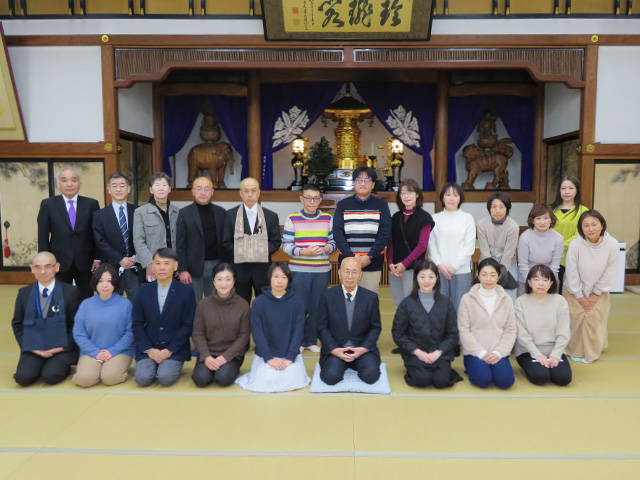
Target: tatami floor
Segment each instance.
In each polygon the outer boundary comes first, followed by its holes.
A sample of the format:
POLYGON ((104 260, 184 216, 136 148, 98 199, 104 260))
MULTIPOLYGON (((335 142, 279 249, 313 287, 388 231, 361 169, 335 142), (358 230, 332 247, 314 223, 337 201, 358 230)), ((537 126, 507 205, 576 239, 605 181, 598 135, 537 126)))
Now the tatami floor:
MULTIPOLYGON (((10 325, 17 287, 0 286, 0 479, 62 478, 67 479, 163 478, 274 479, 394 479, 398 478, 461 479, 639 479, 640 472, 640 296, 630 293, 614 295, 610 325, 610 348, 595 365, 573 364, 574 380, 570 387, 537 387, 528 383, 512 357, 517 383, 508 391, 474 389, 466 380, 445 391, 411 389, 404 383, 401 357, 390 354, 393 346, 390 331, 394 311, 388 288, 381 291, 383 330, 379 344, 389 375, 393 394, 386 396, 354 394, 310 394, 308 389, 284 394, 253 394, 237 387, 197 389, 190 379, 193 362, 188 363, 177 386, 138 388, 132 378, 120 386, 81 389, 68 380, 54 388, 42 384, 20 389, 12 379, 17 359, 17 349, 10 325)), ((305 353, 307 367, 310 377, 318 354, 305 353)), ((241 373, 249 369, 252 359, 248 356, 241 373)), ((463 369, 460 359, 453 364, 462 375, 463 369)))

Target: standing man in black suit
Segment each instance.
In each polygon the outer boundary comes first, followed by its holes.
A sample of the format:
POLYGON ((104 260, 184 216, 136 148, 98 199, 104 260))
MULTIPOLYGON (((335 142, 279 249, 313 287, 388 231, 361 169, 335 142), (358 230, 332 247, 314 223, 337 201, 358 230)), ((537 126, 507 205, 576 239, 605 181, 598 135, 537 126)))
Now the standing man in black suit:
POLYGON ((320 360, 321 371, 320 377, 327 385, 334 385, 341 381, 347 368, 355 369, 360 379, 369 385, 375 383, 380 378, 380 355, 376 344, 381 331, 379 300, 377 294, 358 285, 362 275, 361 263, 357 257, 345 257, 342 262, 338 273, 342 284, 326 291, 320 299, 318 317, 318 330, 322 345, 320 360))
POLYGON ((176 236, 179 277, 182 284, 191 284, 194 290, 196 302, 211 294, 213 287, 212 271, 215 266, 224 256, 222 240, 226 210, 221 207, 211 203, 214 190, 212 181, 205 177, 199 177, 193 182, 192 193, 195 199, 192 204, 180 209, 177 221, 176 236))
POLYGON ((37 283, 21 288, 16 299, 13 318, 11 323, 16 340, 20 347, 20 356, 14 379, 20 386, 29 386, 41 378, 48 384, 53 385, 61 382, 69 375, 71 366, 77 364, 79 351, 72 334, 74 319, 80 303, 77 289, 71 285, 56 280, 56 274, 61 266, 50 252, 39 252, 31 263, 31 270, 37 283))
POLYGON ((56 173, 56 183, 62 194, 54 197, 42 200, 37 219, 38 227, 38 251, 49 251, 59 260, 60 267, 56 278, 71 285, 74 279, 82 300, 93 295, 90 286, 91 273, 99 264, 93 235, 92 224, 93 213, 99 209, 98 200, 78 195, 81 185, 81 175, 75 168, 66 167, 56 173))
POLYGON ((274 212, 262 207, 258 202, 260 195, 260 186, 255 178, 247 177, 240 184, 240 195, 244 203, 227 211, 223 241, 224 248, 228 258, 232 259, 236 270, 236 292, 249 303, 251 299, 252 287, 255 296, 259 295, 267 284, 267 273, 271 259, 271 255, 279 249, 282 241, 281 239, 278 215, 274 212))
POLYGON ((129 300, 133 301, 138 288, 137 270, 133 240, 134 205, 126 202, 131 191, 131 184, 129 178, 117 171, 109 177, 107 184, 107 190, 112 200, 111 204, 100 210, 95 212, 93 218, 93 233, 100 257, 101 262, 110 263, 119 273, 121 281, 116 293, 121 294, 125 292, 129 300))

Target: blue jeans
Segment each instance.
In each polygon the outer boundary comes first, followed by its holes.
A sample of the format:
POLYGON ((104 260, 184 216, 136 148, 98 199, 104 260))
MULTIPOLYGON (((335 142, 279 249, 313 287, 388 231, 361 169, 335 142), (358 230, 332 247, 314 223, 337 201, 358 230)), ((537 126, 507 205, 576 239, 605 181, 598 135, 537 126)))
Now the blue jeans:
POLYGON ((502 389, 507 389, 513 385, 515 381, 513 370, 508 357, 503 358, 495 364, 491 365, 476 357, 471 355, 464 355, 464 365, 468 375, 469 380, 472 384, 481 388, 486 388, 492 383, 502 389))
POLYGON ((301 346, 307 346, 316 345, 317 341, 317 315, 319 300, 320 296, 327 290, 330 279, 330 272, 306 273, 308 272, 292 272, 293 278, 292 287, 294 291, 304 302, 307 313, 304 338, 301 346))

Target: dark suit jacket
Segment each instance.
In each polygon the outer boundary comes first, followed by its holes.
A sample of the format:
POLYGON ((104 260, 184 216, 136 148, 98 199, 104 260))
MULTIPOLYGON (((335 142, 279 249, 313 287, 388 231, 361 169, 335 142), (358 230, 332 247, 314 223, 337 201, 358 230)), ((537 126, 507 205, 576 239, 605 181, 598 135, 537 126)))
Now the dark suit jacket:
MULTIPOLYGON (((68 345, 65 351, 76 351, 78 348, 73 338, 73 328, 75 315, 79 307, 80 299, 77 288, 61 281, 57 280, 55 283, 55 289, 61 288, 63 296, 65 312, 68 345)), ((37 281, 36 283, 19 289, 15 304, 13 318, 11 323, 16 340, 22 350, 22 343, 24 327, 23 324, 28 300, 34 288, 36 290, 35 294, 39 295, 37 281)), ((50 312, 53 306, 50 302, 47 311, 50 312)))
POLYGON ((159 311, 157 288, 157 281, 141 285, 134 299, 132 314, 132 330, 135 338, 136 360, 147 359, 148 355, 144 352, 152 348, 167 349, 172 352, 171 359, 182 361, 189 361, 191 357, 191 350, 189 341, 192 331, 196 305, 194 292, 190 286, 182 284, 174 279, 171 284, 162 312, 159 311))
MULTIPOLYGON (((246 234, 257 234, 259 226, 257 220, 253 232, 250 231, 247 215, 242 204, 227 211, 223 239, 223 245, 228 259, 233 261, 234 257, 234 242, 233 238, 238 208, 243 208, 244 225, 246 234)), ((265 218, 268 237, 269 261, 271 261, 271 255, 279 250, 282 242, 280 231, 279 220, 278 215, 274 212, 263 207, 265 218)))
POLYGON ((354 316, 351 328, 349 331, 342 285, 338 285, 324 292, 320 299, 318 309, 318 334, 322 344, 320 359, 321 364, 331 355, 331 351, 335 348, 344 347, 349 340, 357 347, 363 347, 380 359, 379 351, 376 344, 381 331, 381 323, 378 297, 375 293, 359 286, 355 298, 354 316))
POLYGON ((82 196, 78 196, 76 214, 75 229, 72 229, 66 207, 65 200, 61 194, 54 197, 42 200, 37 219, 38 227, 38 251, 48 251, 54 254, 60 265, 60 272, 66 272, 74 263, 80 272, 90 272, 93 260, 97 259, 92 227, 92 220, 94 212, 99 210, 99 204, 97 200, 82 196))
MULTIPOLYGON (((99 259, 103 262, 109 263, 117 269, 120 267, 119 263, 126 256, 126 247, 120 230, 118 218, 111 204, 95 212, 93 216, 93 233, 95 241, 99 254, 99 259)), ((133 256, 135 252, 133 241, 133 227, 135 206, 127 202, 128 230, 129 256, 133 256)))
MULTIPOLYGON (((176 234, 176 247, 179 263, 178 267, 180 272, 187 271, 194 277, 203 277, 205 251, 203 227, 196 201, 191 204, 180 209, 177 221, 176 234)), ((222 262, 226 257, 222 241, 224 229, 226 210, 212 203, 217 239, 218 257, 222 262)))

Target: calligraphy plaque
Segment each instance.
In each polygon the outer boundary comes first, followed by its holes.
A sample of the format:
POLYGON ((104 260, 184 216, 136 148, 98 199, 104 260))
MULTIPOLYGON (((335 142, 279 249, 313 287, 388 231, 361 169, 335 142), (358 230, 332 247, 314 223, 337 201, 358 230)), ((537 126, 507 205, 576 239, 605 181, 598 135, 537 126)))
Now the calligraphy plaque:
POLYGON ((431 29, 433 9, 433 0, 261 0, 262 6, 265 40, 314 40, 333 41, 356 40, 378 41, 401 40, 429 40, 431 29))

